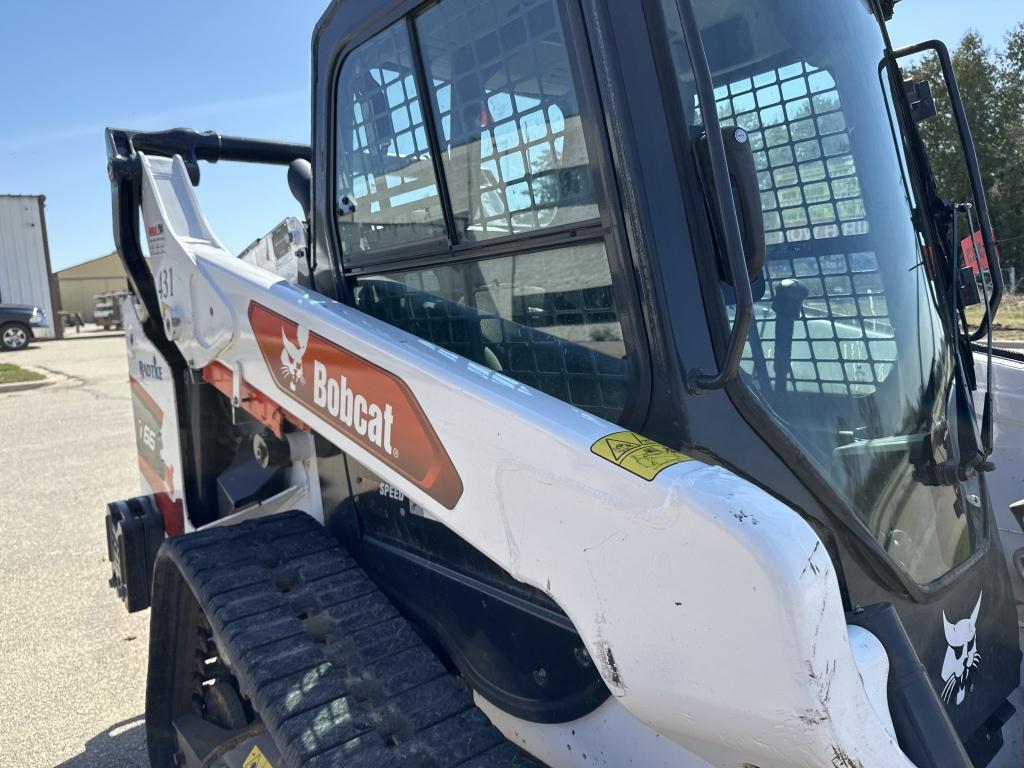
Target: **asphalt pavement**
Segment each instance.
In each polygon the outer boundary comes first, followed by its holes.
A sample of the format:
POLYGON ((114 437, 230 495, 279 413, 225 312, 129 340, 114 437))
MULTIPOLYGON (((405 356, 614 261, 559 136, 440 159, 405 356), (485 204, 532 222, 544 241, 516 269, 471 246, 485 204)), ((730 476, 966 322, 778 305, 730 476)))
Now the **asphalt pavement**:
POLYGON ((20 352, 0 354, 0 360, 47 371, 55 381, 37 390, 0 393, 0 766, 15 768, 111 768, 147 766, 143 718, 149 611, 129 615, 107 584, 109 576, 103 523, 106 501, 139 494, 139 484, 123 335, 84 333, 65 340, 42 342, 20 352))

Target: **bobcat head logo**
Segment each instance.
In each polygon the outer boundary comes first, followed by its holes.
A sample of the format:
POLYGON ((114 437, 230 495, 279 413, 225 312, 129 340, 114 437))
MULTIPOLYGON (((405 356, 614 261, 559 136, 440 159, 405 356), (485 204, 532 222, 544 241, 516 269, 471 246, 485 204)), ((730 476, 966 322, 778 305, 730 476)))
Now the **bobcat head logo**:
POLYGON ((281 354, 281 374, 289 380, 290 390, 295 391, 297 383, 305 383, 302 362, 302 358, 308 345, 309 329, 299 326, 297 330, 297 343, 292 343, 288 338, 283 327, 281 333, 283 348, 281 354))
POLYGON ((960 620, 954 624, 948 621, 943 610, 943 621, 945 636, 948 645, 943 662, 941 676, 944 682, 941 698, 946 703, 954 701, 957 706, 963 702, 969 689, 969 683, 972 672, 980 666, 981 656, 977 649, 977 622, 982 597, 980 593, 978 600, 969 618, 960 620))

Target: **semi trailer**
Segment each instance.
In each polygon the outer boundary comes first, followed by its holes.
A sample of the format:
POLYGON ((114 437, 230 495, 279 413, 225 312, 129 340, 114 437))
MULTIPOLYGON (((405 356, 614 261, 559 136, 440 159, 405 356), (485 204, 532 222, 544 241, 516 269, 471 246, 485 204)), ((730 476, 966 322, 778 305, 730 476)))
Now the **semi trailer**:
POLYGON ((106 521, 113 583, 129 610, 151 609, 145 729, 154 767, 465 766, 1019 767, 1022 763, 1021 541, 1019 397, 1024 361, 992 346, 991 330, 1003 290, 997 262, 980 285, 958 246, 976 232, 991 262, 998 258, 974 148, 947 50, 939 41, 894 50, 886 33, 892 0, 334 0, 312 33, 312 143, 298 145, 177 129, 160 132, 107 129, 114 235, 133 293, 123 308, 143 494, 109 504, 106 521), (218 239, 195 193, 210 163, 276 163, 303 210, 236 257, 218 239), (940 58, 971 184, 971 200, 949 200, 935 183, 917 125, 936 114, 930 84, 905 81, 900 62, 929 50, 940 58), (970 328, 964 309, 980 302, 984 320, 970 328))

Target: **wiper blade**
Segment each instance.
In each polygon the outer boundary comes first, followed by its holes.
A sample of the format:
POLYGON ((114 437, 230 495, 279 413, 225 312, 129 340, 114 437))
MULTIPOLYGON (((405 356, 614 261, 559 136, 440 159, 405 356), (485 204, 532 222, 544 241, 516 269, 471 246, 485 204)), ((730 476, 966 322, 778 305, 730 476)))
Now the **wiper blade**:
POLYGON ((990 298, 991 292, 989 282, 983 269, 981 269, 982 263, 975 234, 973 207, 969 204, 962 205, 967 213, 975 264, 982 279, 982 295, 985 307, 985 317, 990 320, 986 325, 986 390, 984 394, 981 435, 981 442, 983 454, 987 458, 992 454, 994 446, 993 439, 993 401, 992 388, 993 366, 993 313, 990 298))

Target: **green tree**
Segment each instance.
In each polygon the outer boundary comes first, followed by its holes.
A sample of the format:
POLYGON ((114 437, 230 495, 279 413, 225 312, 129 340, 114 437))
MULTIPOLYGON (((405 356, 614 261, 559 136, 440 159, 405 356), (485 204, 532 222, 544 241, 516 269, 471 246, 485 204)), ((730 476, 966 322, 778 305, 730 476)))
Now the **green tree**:
MULTIPOLYGON (((1015 264, 1019 274, 1024 273, 1024 120, 1024 21, 1006 35, 1002 50, 993 51, 976 31, 968 31, 951 56, 975 145, 1004 267, 1015 264)), ((932 84, 938 114, 919 126, 941 194, 954 201, 970 201, 970 189, 959 141, 938 60, 930 54, 906 71, 915 81, 926 80, 932 84)))
POLYGON ((1024 269, 1024 22, 1020 22, 1006 37, 1004 48, 1000 58, 1001 85, 1000 120, 1004 136, 1003 144, 1006 151, 1000 167, 999 183, 998 212, 993 214, 999 222, 996 237, 1002 241, 1001 252, 1017 267, 1019 279, 1024 269))

